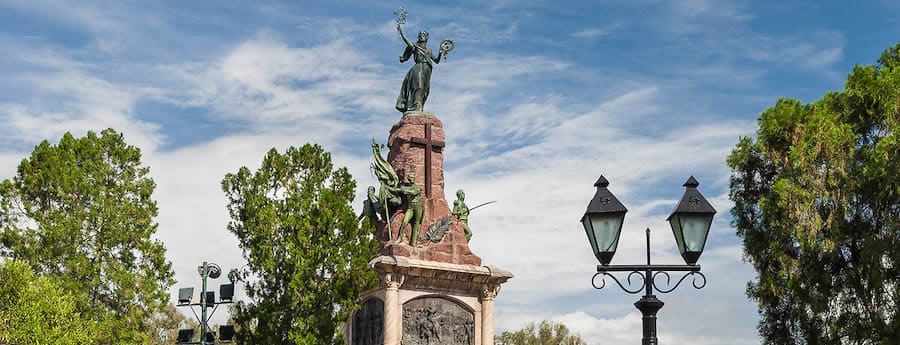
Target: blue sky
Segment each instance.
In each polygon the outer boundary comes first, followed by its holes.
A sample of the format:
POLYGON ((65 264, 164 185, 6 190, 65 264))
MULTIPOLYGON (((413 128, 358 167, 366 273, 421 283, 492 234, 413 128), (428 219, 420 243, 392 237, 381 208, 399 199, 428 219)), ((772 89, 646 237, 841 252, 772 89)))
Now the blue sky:
POLYGON ((197 285, 195 266, 203 259, 238 268, 242 261, 235 239, 224 229, 228 220, 219 181, 242 165, 256 168, 267 149, 316 142, 333 152, 338 165, 348 166, 363 186, 376 183, 368 171, 370 137, 383 141, 400 115, 392 108, 408 65, 396 61, 404 47, 393 26, 393 12, 402 4, 409 10, 406 32, 429 30, 433 49, 441 38, 454 38, 457 48, 434 71, 427 109, 443 119, 447 133, 445 160, 447 190, 464 187, 471 202, 499 201, 472 214, 473 249, 486 263, 510 270, 517 276, 503 287, 496 304, 498 330, 511 330, 533 320, 550 319, 566 323, 593 343, 636 343, 640 338, 640 316, 631 304, 637 298, 615 289, 595 290, 589 284, 595 263, 578 221, 593 193, 592 184, 601 173, 610 180, 610 188, 629 209, 619 251, 613 263, 641 263, 644 227, 652 227, 654 262, 681 263, 665 219, 684 189, 680 185, 692 174, 701 181, 700 189, 719 211, 702 263, 710 283, 701 291, 686 286, 660 298, 667 303, 659 315, 660 338, 667 343, 758 344, 756 307, 744 297, 744 288, 755 272, 741 260, 740 242, 729 225, 727 154, 740 136, 753 135, 757 115, 783 95, 811 102, 829 90, 840 89, 853 64, 870 64, 900 36, 900 1, 820 1, 656 0, 567 2, 510 0, 445 2, 301 1, 232 2, 212 1, 0 1, 0 122, 0 177, 11 177, 17 163, 41 140, 111 127, 124 132, 129 142, 140 147, 158 185, 155 196, 160 208, 158 237, 166 243, 180 286, 197 285), (193 244, 212 238, 212 245, 197 249, 193 244))

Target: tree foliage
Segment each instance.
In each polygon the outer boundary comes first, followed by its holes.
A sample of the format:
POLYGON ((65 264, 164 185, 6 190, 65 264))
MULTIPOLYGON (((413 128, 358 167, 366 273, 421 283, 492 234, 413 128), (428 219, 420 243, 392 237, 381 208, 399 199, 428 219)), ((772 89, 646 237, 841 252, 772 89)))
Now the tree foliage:
POLYGON ((495 342, 499 345, 587 345, 586 341, 576 334, 571 334, 570 330, 564 324, 551 322, 544 320, 539 323, 531 322, 522 329, 512 332, 507 331, 495 337, 495 342))
POLYGON ((160 311, 153 313, 150 323, 150 331, 155 332, 155 336, 151 336, 148 343, 150 345, 175 345, 176 343, 178 330, 183 329, 195 329, 195 334, 200 335, 200 324, 192 317, 188 317, 177 310, 176 306, 170 303, 165 305, 160 311), (164 339, 160 334, 165 334, 164 339))
POLYGON ((377 285, 377 278, 366 264, 377 252, 377 243, 369 227, 360 227, 351 206, 356 185, 346 168, 334 169, 330 154, 317 145, 307 144, 300 148, 290 147, 283 154, 272 148, 264 158, 261 167, 253 173, 246 166, 225 176, 221 186, 228 198, 228 209, 232 219, 228 228, 238 239, 248 264, 235 278, 244 282, 250 302, 237 305, 235 319, 238 324, 237 341, 250 344, 342 344, 340 324, 346 320, 360 293, 377 285))
POLYGON ((17 175, 0 183, 0 254, 28 264, 37 274, 58 278, 63 290, 73 293, 77 311, 85 317, 99 322, 100 333, 99 343, 108 344, 146 343, 151 333, 147 327, 152 314, 168 301, 167 289, 173 282, 171 264, 165 259, 165 249, 161 242, 151 239, 157 228, 154 218, 157 214, 157 207, 151 196, 156 184, 148 176, 149 168, 141 166, 140 149, 126 144, 122 135, 108 128, 98 136, 92 131, 80 139, 66 133, 55 146, 43 140, 18 167, 17 175))
POLYGON ((842 91, 826 93, 823 98, 809 105, 790 99, 782 99, 761 114, 756 139, 742 138, 727 160, 732 172, 730 197, 736 203, 732 211, 738 236, 743 239, 745 257, 756 269, 758 278, 748 284, 748 296, 758 302, 761 318, 759 330, 765 344, 895 344, 900 337, 900 177, 900 48, 900 43, 884 52, 876 65, 855 66, 842 91))
POLYGON ((42 277, 35 274, 27 264, 19 261, 0 262, 0 344, 34 345, 43 344, 74 345, 87 345, 95 343, 97 335, 96 325, 93 321, 82 318, 78 311, 75 296, 62 289, 61 284, 50 277, 42 277))

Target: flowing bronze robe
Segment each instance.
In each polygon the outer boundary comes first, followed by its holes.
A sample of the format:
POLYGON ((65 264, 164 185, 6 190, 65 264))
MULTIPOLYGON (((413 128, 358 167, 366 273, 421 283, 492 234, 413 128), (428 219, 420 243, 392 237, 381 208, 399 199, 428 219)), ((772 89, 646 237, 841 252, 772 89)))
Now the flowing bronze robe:
POLYGON ((400 93, 397 100, 396 109, 401 112, 414 111, 422 111, 430 90, 430 80, 433 66, 432 61, 436 60, 430 48, 424 47, 424 43, 417 42, 411 46, 408 45, 401 57, 401 62, 407 61, 410 57, 414 58, 415 63, 407 73, 403 81, 400 93))

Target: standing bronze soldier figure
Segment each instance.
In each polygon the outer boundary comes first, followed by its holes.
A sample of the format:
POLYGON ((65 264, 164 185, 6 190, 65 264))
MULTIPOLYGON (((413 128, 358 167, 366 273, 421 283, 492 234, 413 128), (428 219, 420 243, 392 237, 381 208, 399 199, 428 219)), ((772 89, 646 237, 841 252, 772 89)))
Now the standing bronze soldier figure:
POLYGON ((470 211, 468 207, 465 203, 465 194, 463 190, 459 189, 456 194, 458 199, 454 201, 454 205, 452 210, 452 214, 456 216, 458 222, 462 224, 467 242, 472 238, 472 232, 469 227, 468 223, 468 219, 470 211))
POLYGON ((403 221, 399 230, 396 242, 401 243, 405 233, 406 225, 411 223, 412 227, 412 231, 410 237, 409 245, 415 246, 417 241, 419 228, 423 220, 423 206, 421 200, 421 188, 415 184, 415 173, 408 173, 407 178, 408 184, 395 187, 386 187, 391 193, 403 196, 406 201, 407 207, 403 221))

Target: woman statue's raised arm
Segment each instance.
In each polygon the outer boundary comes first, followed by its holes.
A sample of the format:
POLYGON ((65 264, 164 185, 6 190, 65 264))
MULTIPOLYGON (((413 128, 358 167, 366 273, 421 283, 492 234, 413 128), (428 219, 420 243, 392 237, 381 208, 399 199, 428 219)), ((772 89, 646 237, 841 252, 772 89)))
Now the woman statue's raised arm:
POLYGON ((404 50, 404 53, 400 57, 400 62, 402 63, 408 60, 413 54, 415 48, 414 44, 410 41, 408 39, 403 32, 400 23, 397 24, 397 29, 401 37, 407 46, 404 50))
POLYGON ((412 47, 413 45, 414 44, 410 41, 409 41, 402 30, 401 24, 398 23, 397 25, 397 29, 400 35, 403 40, 407 45, 407 46, 412 47))

